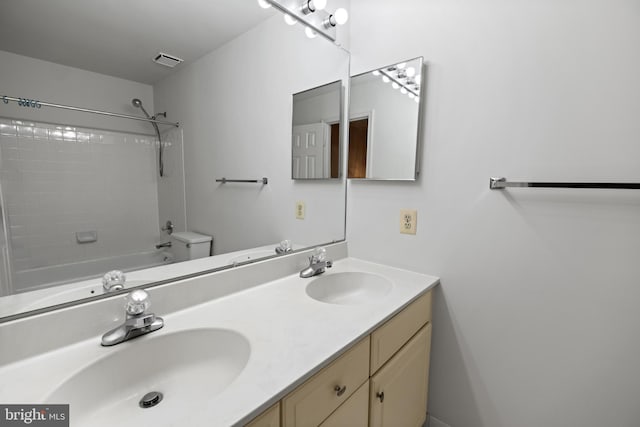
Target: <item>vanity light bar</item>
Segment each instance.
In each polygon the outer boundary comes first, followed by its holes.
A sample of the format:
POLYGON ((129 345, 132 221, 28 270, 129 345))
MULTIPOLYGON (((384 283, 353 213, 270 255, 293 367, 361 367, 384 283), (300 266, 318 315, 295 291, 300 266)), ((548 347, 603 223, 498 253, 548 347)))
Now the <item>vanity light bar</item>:
POLYGON ((415 90, 410 87, 410 85, 408 85, 392 75, 392 74, 384 70, 377 70, 379 71, 381 75, 386 76, 390 81, 395 83, 399 85, 401 89, 403 87, 404 87, 408 93, 412 93, 414 96, 419 97, 419 86, 417 85, 414 86, 415 90))
POLYGON ((336 26, 346 23, 348 19, 348 12, 342 8, 337 9, 333 14, 323 10, 326 5, 326 0, 258 0, 258 4, 263 8, 268 8, 272 6, 284 14, 285 22, 293 26, 297 22, 301 22, 305 27, 305 32, 308 38, 313 38, 318 34, 332 42, 336 43, 336 26))
MULTIPOLYGON (((394 89, 399 89, 402 94, 406 94, 417 102, 419 102, 420 96, 420 81, 421 77, 420 74, 416 75, 416 71, 414 67, 407 67, 407 62, 397 64, 384 67, 373 71, 372 73, 374 76, 378 76, 382 75, 383 82, 387 83, 391 82, 394 89)), ((413 60, 409 62, 415 62, 413 60)))

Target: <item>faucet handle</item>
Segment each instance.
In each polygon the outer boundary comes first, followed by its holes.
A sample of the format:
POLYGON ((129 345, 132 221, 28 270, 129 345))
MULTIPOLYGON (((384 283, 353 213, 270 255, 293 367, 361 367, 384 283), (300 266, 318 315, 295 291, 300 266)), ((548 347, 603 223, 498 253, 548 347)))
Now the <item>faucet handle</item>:
POLYGON ((292 244, 290 240, 282 240, 279 245, 275 250, 277 254, 287 253, 292 251, 292 244))
POLYGON ((127 314, 133 316, 139 315, 144 313, 150 308, 151 304, 148 293, 142 289, 138 289, 126 295, 126 304, 125 306, 127 314))
POLYGON ((166 224, 162 227, 161 228, 162 231, 166 231, 170 236, 172 234, 175 227, 172 222, 171 220, 167 220, 166 224))
POLYGON ((323 247, 316 247, 310 259, 311 264, 312 263, 316 263, 324 261, 326 258, 326 249, 323 247))
POLYGON ((103 276, 102 280, 103 288, 106 292, 115 291, 119 290, 124 289, 124 285, 126 280, 126 276, 122 271, 118 270, 113 270, 108 272, 103 276))

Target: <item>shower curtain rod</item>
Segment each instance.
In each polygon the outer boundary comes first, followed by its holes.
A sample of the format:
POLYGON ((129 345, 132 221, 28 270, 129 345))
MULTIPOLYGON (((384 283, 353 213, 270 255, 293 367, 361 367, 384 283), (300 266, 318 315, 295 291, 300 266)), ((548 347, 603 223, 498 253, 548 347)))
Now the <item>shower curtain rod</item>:
POLYGON ((154 123, 179 127, 179 123, 145 118, 136 116, 97 110, 89 109, 71 106, 40 101, 31 99, 11 97, 12 96, 1 96, 0 98, 4 104, 8 104, 11 101, 18 103, 18 106, 34 108, 49 107, 96 114, 101 115, 123 118, 154 123))

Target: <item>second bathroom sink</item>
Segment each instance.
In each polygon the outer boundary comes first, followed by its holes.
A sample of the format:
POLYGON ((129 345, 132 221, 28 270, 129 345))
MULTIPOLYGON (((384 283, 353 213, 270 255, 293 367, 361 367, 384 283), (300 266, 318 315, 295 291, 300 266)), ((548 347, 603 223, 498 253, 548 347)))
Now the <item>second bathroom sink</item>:
POLYGON ((353 305, 363 304, 375 301, 385 296, 391 291, 393 284, 390 280, 382 276, 370 273, 360 272, 339 272, 337 273, 327 273, 313 280, 307 285, 306 290, 307 295, 314 299, 322 302, 334 304, 353 305))

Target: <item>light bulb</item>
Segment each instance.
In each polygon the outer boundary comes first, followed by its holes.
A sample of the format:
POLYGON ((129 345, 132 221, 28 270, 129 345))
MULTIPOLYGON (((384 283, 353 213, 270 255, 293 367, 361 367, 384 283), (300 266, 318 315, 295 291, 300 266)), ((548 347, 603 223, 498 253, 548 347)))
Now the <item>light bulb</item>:
POLYGON ((409 98, 411 99, 415 98, 415 95, 413 93, 409 92, 408 95, 409 98))
POLYGON ((387 77, 386 75, 382 77, 382 81, 385 83, 388 83, 390 81, 389 77, 387 77))
POLYGON ((319 10, 323 10, 325 9, 327 4, 327 0, 312 0, 313 6, 316 11, 319 10))
POLYGON ((346 9, 342 8, 338 8, 334 13, 333 15, 337 24, 340 25, 344 25, 348 20, 348 13, 346 9))
POLYGON ((289 25, 295 25, 297 22, 298 21, 289 15, 288 14, 284 14, 284 21, 289 25))
POLYGON ((397 68, 400 69, 404 69, 406 67, 406 63, 399 63, 398 65, 397 63, 397 68))
POLYGON ((399 89, 400 85, 399 87, 398 83, 394 82, 392 84, 393 89, 399 89))
POLYGON ((408 67, 406 71, 408 77, 412 77, 415 76, 415 72, 416 72, 414 67, 408 67))
POLYGON ((375 70, 371 73, 375 76, 379 76, 380 75, 380 71, 379 70, 375 70))
POLYGON ((271 4, 265 0, 257 0, 258 5, 262 8, 266 9, 271 7, 271 4))
POLYGON ((400 90, 401 93, 403 94, 407 94, 407 89, 403 86, 400 90))
POLYGON ((312 29, 309 27, 305 27, 305 33, 307 37, 311 39, 316 37, 317 33, 312 29))

